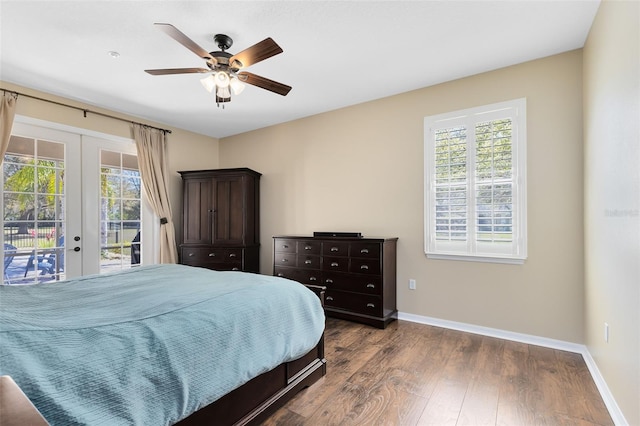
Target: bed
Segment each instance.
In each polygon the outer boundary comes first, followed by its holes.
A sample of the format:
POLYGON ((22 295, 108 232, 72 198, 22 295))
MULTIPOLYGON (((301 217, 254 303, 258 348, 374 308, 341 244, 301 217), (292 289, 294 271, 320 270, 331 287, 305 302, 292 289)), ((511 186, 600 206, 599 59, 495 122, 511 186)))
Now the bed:
POLYGON ((319 296, 301 284, 281 278, 241 272, 224 272, 179 265, 154 265, 140 267, 114 274, 96 275, 56 283, 27 286, 0 286, 0 375, 10 375, 51 425, 136 425, 245 424, 261 421, 297 392, 325 375, 323 338, 324 314, 319 296))

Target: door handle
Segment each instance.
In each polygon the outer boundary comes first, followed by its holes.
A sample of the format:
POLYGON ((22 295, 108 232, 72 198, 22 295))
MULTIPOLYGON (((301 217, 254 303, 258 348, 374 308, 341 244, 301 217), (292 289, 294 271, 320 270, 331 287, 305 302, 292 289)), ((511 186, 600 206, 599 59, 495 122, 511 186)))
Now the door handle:
POLYGON ((73 248, 73 251, 78 252, 82 249, 81 248, 76 246, 76 247, 73 248))

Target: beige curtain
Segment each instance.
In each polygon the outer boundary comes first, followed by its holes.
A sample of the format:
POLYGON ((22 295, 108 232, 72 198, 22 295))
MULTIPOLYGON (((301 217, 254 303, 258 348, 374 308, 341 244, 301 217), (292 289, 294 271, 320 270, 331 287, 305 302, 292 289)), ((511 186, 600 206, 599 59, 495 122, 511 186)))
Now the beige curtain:
POLYGON ((168 171, 166 153, 166 137, 165 132, 134 123, 134 138, 136 142, 139 167, 146 194, 155 212, 160 218, 160 263, 177 263, 177 253, 175 237, 175 231, 173 223, 167 182, 168 178, 168 171))
POLYGON ((17 95, 12 93, 4 92, 0 105, 0 164, 2 164, 6 151, 8 147, 16 108, 17 99, 17 95))

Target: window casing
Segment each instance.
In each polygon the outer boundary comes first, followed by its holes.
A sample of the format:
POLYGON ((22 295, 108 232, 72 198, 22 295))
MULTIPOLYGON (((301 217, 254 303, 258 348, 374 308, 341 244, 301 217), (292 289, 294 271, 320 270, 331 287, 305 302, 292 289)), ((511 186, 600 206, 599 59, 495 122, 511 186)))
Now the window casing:
POLYGON ((523 263, 526 256, 526 98, 514 100, 460 111, 425 117, 425 252, 429 258, 438 258, 509 263, 523 263))

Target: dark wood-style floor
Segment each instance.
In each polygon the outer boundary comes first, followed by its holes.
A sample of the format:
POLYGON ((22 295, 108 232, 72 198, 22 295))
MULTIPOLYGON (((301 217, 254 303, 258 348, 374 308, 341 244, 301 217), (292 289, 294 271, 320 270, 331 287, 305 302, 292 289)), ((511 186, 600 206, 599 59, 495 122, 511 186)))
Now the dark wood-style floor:
POLYGON ((394 321, 385 330, 329 318, 325 334, 327 367, 327 375, 314 385, 303 391, 266 421, 265 425, 498 425, 613 425, 612 421, 581 355, 520 343, 403 321, 394 321))

